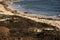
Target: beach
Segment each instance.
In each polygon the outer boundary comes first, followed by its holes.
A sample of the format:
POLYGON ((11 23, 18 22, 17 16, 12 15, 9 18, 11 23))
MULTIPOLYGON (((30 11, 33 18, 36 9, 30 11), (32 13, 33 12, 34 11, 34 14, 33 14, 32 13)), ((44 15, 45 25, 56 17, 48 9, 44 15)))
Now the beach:
POLYGON ((2 1, 0 1, 0 40, 52 40, 50 39, 54 40, 57 39, 55 40, 60 40, 60 36, 59 38, 60 34, 60 19, 55 19, 55 17, 51 17, 53 18, 47 16, 47 17, 42 15, 38 16, 34 14, 30 14, 29 12, 24 12, 16 10, 15 8, 10 5, 9 5, 2 1))
POLYGON ((9 6, 3 7, 5 6, 0 4, 0 14, 9 15, 15 15, 19 16, 33 20, 37 22, 47 23, 48 24, 58 27, 60 30, 60 20, 58 21, 59 20, 54 20, 52 17, 52 20, 48 20, 47 18, 42 17, 34 16, 28 13, 27 15, 26 13, 19 11, 15 10, 13 7, 9 6), (13 11, 17 11, 17 13, 15 14, 11 12, 13 11), (8 9, 8 10, 7 11, 7 9, 8 9), (1 11, 2 11, 2 12, 1 13, 1 11))

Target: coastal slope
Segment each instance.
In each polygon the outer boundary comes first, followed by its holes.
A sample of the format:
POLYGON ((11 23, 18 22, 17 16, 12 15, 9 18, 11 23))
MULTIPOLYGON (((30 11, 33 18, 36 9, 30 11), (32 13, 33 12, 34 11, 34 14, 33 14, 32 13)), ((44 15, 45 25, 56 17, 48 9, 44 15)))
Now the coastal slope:
POLYGON ((47 18, 37 17, 37 16, 31 16, 30 14, 26 14, 26 13, 15 10, 14 8, 4 3, 4 2, 0 2, 0 30, 1 28, 5 30, 5 32, 4 31, 2 31, 2 34, 5 34, 6 33, 6 35, 2 35, 5 36, 5 37, 8 36, 8 37, 27 37, 28 38, 28 37, 32 37, 32 38, 41 38, 41 39, 46 40, 47 39, 50 40, 52 37, 55 40, 55 39, 59 39, 60 40, 59 36, 60 36, 60 21, 57 20, 53 20, 53 19, 46 19, 47 18), (5 30, 5 29, 7 29, 8 31, 5 30), (49 37, 50 39, 48 39, 49 37), (7 28, 6 28, 7 27, 7 28), (5 28, 5 29, 4 28, 5 28))

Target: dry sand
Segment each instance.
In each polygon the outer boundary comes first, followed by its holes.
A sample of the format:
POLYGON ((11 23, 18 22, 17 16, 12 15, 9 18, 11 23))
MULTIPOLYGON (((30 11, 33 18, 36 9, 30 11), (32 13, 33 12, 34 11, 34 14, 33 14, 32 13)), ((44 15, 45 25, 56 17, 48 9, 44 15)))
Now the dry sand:
MULTIPOLYGON (((14 11, 14 8, 10 7, 12 6, 5 7, 11 10, 9 10, 9 11, 5 9, 4 5, 0 4, 0 14, 11 15, 15 15, 27 18, 33 20, 37 22, 40 22, 52 25, 58 27, 60 30, 60 21, 54 20, 42 19, 37 18, 39 17, 32 17, 28 14, 26 14, 23 12, 18 12, 15 14, 10 11, 14 11), (19 14, 18 15, 18 13, 19 13, 19 14)), ((41 17, 40 16, 40 18, 41 18, 41 17)))

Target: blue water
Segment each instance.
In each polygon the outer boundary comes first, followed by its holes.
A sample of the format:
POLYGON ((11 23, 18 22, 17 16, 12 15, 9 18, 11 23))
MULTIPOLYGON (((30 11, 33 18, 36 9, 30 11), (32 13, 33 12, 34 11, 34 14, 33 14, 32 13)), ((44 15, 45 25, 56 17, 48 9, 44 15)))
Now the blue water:
POLYGON ((54 15, 52 14, 56 15, 54 14, 60 14, 60 0, 24 0, 26 1, 15 2, 12 4, 16 5, 16 9, 23 10, 21 11, 26 11, 37 14, 49 14, 54 15), (20 6, 19 7, 19 5, 20 5, 20 6))

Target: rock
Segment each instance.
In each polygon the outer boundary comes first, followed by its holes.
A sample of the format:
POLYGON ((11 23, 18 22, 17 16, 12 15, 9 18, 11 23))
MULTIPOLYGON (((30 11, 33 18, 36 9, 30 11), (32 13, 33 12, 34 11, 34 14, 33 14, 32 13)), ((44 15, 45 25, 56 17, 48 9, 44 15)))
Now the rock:
POLYGON ((2 27, 4 26, 0 27, 0 33, 4 34, 6 37, 9 33, 9 29, 6 27, 2 27))

